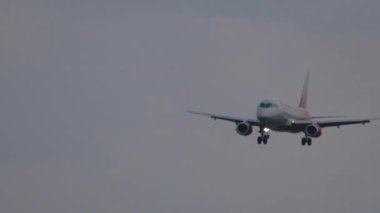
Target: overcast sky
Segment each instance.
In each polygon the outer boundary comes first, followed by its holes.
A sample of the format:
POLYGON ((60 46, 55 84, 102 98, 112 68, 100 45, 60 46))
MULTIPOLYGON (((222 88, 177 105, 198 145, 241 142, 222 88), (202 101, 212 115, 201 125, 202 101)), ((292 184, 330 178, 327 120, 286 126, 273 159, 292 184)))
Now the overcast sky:
POLYGON ((0 212, 72 213, 95 212, 161 213, 176 212, 187 213, 202 212, 219 213, 242 212, 284 213, 305 212, 314 213, 325 212, 344 213, 355 212, 378 213, 380 208, 380 144, 377 133, 380 123, 325 129, 322 136, 315 140, 312 147, 301 147, 301 134, 271 133, 271 139, 266 146, 256 144, 257 132, 247 137, 236 135, 235 124, 187 114, 186 109, 250 117, 255 117, 256 107, 263 98, 277 97, 289 104, 298 103, 306 71, 311 70, 309 105, 312 116, 325 115, 380 116, 380 1, 329 0, 315 1, 285 0, 228 1, 206 0, 138 0, 67 0, 2 0, 0 6, 0 212))

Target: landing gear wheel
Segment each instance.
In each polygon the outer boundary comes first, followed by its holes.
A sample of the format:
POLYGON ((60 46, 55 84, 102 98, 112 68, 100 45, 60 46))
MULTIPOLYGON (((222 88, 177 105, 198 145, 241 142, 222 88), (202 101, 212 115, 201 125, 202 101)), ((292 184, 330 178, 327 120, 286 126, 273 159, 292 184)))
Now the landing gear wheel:
POLYGON ((257 143, 260 144, 261 144, 261 143, 263 139, 260 135, 257 139, 257 143))
POLYGON ((307 139, 303 137, 301 141, 302 146, 305 146, 306 142, 307 139))
POLYGON ((266 136, 264 136, 263 140, 263 144, 266 145, 268 141, 268 137, 266 136))
POLYGON ((308 146, 311 146, 312 144, 312 139, 311 138, 307 138, 307 142, 308 146))

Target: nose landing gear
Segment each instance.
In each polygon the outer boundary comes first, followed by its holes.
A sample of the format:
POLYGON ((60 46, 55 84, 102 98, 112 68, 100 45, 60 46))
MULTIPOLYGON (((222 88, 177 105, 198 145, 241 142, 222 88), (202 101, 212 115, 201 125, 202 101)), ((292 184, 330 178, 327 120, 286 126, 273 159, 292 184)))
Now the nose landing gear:
POLYGON ((260 136, 257 138, 257 143, 259 144, 263 143, 265 146, 267 144, 269 137, 269 135, 267 134, 260 136))
POLYGON ((259 144, 263 143, 265 146, 268 142, 268 138, 269 140, 270 136, 266 130, 265 132, 263 127, 261 127, 259 132, 260 134, 260 136, 258 136, 257 141, 258 145, 259 144))

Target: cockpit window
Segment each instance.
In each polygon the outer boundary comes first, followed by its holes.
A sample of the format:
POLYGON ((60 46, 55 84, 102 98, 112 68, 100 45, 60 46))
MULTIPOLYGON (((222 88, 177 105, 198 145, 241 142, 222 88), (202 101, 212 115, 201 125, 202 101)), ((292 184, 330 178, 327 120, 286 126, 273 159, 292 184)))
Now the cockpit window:
POLYGON ((270 103, 264 103, 264 102, 260 104, 260 107, 263 108, 269 108, 273 105, 270 103))
POLYGON ((266 108, 266 103, 260 103, 260 106, 258 107, 265 108, 266 108))
POLYGON ((272 108, 273 107, 278 108, 279 107, 278 104, 274 103, 267 103, 263 102, 258 106, 261 108, 272 108))

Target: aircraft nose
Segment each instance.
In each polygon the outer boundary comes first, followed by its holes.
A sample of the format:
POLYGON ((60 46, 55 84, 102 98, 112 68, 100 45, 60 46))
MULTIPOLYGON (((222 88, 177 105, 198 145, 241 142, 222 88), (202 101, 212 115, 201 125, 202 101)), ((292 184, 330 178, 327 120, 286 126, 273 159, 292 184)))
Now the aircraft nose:
POLYGON ((257 111, 257 116, 258 120, 262 121, 263 122, 267 121, 268 119, 268 113, 264 111, 266 111, 267 110, 259 109, 257 111))
POLYGON ((276 117, 277 113, 276 112, 272 110, 259 109, 258 108, 256 117, 262 122, 269 122, 274 121, 272 120, 276 117))

